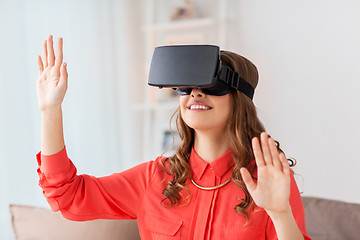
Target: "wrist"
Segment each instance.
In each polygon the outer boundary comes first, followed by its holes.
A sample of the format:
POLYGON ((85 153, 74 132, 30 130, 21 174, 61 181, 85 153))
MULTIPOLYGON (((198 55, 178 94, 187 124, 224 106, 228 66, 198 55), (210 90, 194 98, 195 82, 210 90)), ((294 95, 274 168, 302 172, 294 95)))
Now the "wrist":
POLYGON ((62 111, 61 105, 56 105, 58 106, 53 106, 42 109, 41 108, 41 113, 44 115, 52 115, 58 113, 62 111))
POLYGON ((291 217, 292 217, 292 210, 290 204, 288 204, 288 206, 281 211, 266 211, 270 218, 274 221, 284 219, 291 217))
POLYGON ((287 210, 273 212, 275 211, 267 211, 267 212, 273 223, 275 228, 278 239, 294 239, 301 240, 305 239, 301 231, 296 222, 292 212, 290 204, 289 203, 287 210))

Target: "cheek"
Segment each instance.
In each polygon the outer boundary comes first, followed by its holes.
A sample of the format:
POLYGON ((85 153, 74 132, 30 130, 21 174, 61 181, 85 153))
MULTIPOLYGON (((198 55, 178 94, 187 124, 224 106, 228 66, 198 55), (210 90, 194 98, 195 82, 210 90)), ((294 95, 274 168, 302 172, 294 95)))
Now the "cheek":
POLYGON ((231 107, 224 107, 221 109, 221 113, 217 114, 219 115, 218 117, 219 121, 226 124, 229 121, 231 113, 230 108, 231 107))
POLYGON ((230 94, 226 94, 228 95, 222 96, 221 97, 217 99, 217 105, 221 106, 223 111, 225 112, 229 112, 230 113, 232 106, 230 94))
POLYGON ((221 99, 221 101, 219 101, 219 106, 223 106, 220 109, 221 113, 219 115, 223 116, 222 117, 222 121, 227 122, 230 118, 232 110, 233 112, 230 96, 226 96, 228 97, 221 99))
POLYGON ((179 102, 180 110, 181 114, 183 114, 185 109, 186 109, 186 104, 188 100, 189 96, 187 95, 183 96, 180 96, 179 98, 179 102))

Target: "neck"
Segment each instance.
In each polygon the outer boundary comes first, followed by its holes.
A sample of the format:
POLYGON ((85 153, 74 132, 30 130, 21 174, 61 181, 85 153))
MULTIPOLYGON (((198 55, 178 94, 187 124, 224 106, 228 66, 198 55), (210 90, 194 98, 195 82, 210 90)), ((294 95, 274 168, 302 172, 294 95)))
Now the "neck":
POLYGON ((225 154, 229 149, 230 151, 230 146, 226 138, 226 136, 223 132, 216 134, 217 133, 212 133, 200 131, 195 131, 194 142, 194 148, 197 154, 205 161, 209 163, 225 154))

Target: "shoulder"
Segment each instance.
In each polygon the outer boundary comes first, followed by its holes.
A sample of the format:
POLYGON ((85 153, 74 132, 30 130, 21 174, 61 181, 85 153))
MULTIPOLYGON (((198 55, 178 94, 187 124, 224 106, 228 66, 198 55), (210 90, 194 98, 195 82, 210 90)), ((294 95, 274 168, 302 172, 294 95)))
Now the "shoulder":
POLYGON ((153 162, 153 166, 154 174, 159 174, 163 176, 163 175, 167 173, 169 174, 170 172, 170 158, 168 157, 162 156, 158 156, 153 162))
POLYGON ((164 165, 166 161, 166 157, 159 156, 154 160, 153 160, 145 162, 139 163, 128 169, 117 173, 112 174, 111 176, 117 176, 129 178, 131 177, 144 178, 148 181, 155 175, 157 175, 162 172, 164 168, 163 165, 164 165))
POLYGON ((162 190, 166 187, 167 183, 171 180, 171 176, 169 170, 169 158, 163 156, 159 156, 161 157, 158 157, 154 160, 144 163, 147 167, 146 171, 146 179, 147 183, 145 184, 153 191, 158 192, 162 192, 162 190))
POLYGON ((146 165, 147 170, 146 170, 151 177, 159 176, 163 177, 166 175, 168 175, 170 168, 169 167, 169 158, 164 156, 160 156, 153 160, 142 164, 146 165))

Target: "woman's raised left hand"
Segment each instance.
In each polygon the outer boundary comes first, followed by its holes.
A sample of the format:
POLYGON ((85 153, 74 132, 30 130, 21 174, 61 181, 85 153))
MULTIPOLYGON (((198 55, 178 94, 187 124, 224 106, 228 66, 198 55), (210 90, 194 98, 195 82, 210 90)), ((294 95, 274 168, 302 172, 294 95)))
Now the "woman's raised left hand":
POLYGON ((289 201, 290 193, 290 168, 287 160, 284 154, 279 152, 273 139, 268 137, 267 133, 263 132, 260 137, 261 145, 258 138, 252 138, 252 145, 257 167, 257 183, 253 180, 248 170, 245 167, 240 169, 242 177, 246 185, 248 190, 257 206, 264 208, 269 215, 289 213, 291 209, 289 201))

